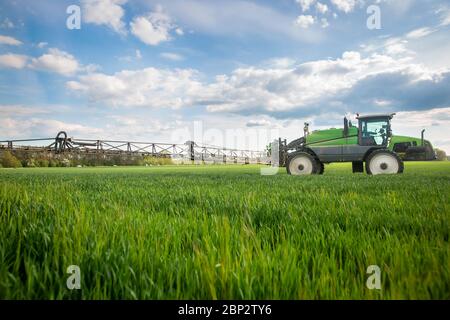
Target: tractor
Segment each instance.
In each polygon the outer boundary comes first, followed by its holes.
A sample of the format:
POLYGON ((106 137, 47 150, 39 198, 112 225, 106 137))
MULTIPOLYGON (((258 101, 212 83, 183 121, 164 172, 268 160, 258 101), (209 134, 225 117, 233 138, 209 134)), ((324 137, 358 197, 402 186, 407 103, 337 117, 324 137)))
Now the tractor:
POLYGON ((358 125, 354 126, 345 116, 343 129, 334 128, 309 132, 309 124, 305 123, 304 136, 287 144, 285 140, 278 139, 279 165, 286 167, 288 175, 300 175, 323 174, 324 170, 324 164, 335 162, 352 162, 353 173, 364 172, 364 164, 366 173, 370 175, 403 173, 404 167, 403 161, 417 161, 436 160, 436 155, 430 142, 424 139, 424 129, 420 138, 392 135, 391 121, 396 113, 375 115, 357 116, 358 125))

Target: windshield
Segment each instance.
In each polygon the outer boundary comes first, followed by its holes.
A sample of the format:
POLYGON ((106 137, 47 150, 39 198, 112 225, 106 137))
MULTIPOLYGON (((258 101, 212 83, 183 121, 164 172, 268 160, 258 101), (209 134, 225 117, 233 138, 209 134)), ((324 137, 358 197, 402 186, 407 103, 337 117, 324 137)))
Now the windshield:
POLYGON ((361 126, 362 142, 363 145, 386 145, 388 136, 389 128, 389 121, 386 119, 371 119, 367 120, 362 120, 361 126))

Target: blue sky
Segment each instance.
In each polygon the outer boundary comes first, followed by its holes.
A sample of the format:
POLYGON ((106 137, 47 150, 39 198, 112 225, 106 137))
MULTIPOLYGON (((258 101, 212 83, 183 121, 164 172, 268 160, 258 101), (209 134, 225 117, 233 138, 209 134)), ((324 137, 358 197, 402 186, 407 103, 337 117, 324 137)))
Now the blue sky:
POLYGON ((164 1, 142 0, 45 0, 37 1, 13 0, 0 3, 0 139, 54 136, 60 130, 66 130, 72 136, 82 138, 127 139, 180 143, 190 139, 206 143, 260 149, 277 136, 293 139, 300 135, 304 121, 310 121, 313 128, 340 126, 344 114, 351 118, 356 113, 398 112, 394 125, 394 133, 418 136, 424 127, 427 137, 437 146, 450 153, 450 5, 448 1, 428 0, 287 0, 271 1, 229 0, 225 1, 183 0, 164 1), (81 8, 81 29, 68 30, 66 8, 74 4, 81 8), (374 5, 380 10, 381 29, 369 29, 367 8, 374 5))

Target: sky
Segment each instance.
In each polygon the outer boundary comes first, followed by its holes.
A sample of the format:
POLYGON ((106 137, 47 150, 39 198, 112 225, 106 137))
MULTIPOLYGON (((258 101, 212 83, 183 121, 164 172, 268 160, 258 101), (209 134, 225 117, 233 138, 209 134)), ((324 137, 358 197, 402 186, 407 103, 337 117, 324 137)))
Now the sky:
POLYGON ((394 134, 420 137, 420 130, 426 129, 425 136, 434 146, 450 152, 450 2, 442 0, 283 0, 274 1, 228 0, 43 0, 37 1, 12 0, 0 2, 0 140, 55 137, 58 131, 65 130, 71 137, 89 139, 115 139, 154 142, 183 143, 189 139, 204 144, 261 150, 274 138, 281 137, 290 141, 302 135, 304 122, 310 122, 312 130, 342 126, 344 115, 353 120, 356 114, 396 113, 393 122, 394 134))

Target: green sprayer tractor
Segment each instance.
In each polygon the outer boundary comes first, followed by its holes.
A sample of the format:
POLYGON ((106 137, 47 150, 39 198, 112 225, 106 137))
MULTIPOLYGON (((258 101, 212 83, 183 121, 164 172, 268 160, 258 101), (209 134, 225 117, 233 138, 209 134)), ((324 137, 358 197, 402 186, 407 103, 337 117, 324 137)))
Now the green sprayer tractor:
POLYGON ((341 130, 334 128, 309 132, 309 124, 305 122, 304 136, 287 144, 279 138, 277 152, 279 156, 278 162, 280 166, 285 166, 289 175, 301 175, 322 174, 324 170, 324 164, 335 162, 352 162, 353 172, 364 172, 364 163, 367 174, 393 174, 402 173, 404 168, 403 161, 416 161, 435 160, 436 156, 431 143, 424 139, 424 129, 420 138, 392 135, 391 120, 396 113, 375 115, 358 116, 358 126, 354 125, 344 117, 344 126, 341 130))

